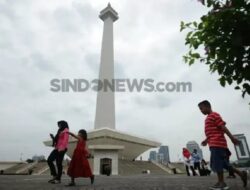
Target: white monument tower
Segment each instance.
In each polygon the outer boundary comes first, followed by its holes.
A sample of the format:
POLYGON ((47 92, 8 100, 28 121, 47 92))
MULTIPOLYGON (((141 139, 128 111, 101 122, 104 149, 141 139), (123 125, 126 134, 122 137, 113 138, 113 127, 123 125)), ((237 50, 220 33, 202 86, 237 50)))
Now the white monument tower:
MULTIPOLYGON (((107 7, 101 11, 99 17, 103 20, 104 24, 103 33, 101 53, 101 57, 99 74, 99 78, 103 83, 105 79, 106 80, 111 83, 114 78, 114 58, 113 35, 113 24, 118 18, 118 13, 113 9, 109 3, 107 7)), ((99 90, 97 96, 96 111, 95 120, 95 129, 108 128, 115 129, 115 96, 114 91, 108 88, 106 92, 104 89, 99 90)))
MULTIPOLYGON (((154 141, 132 135, 122 132, 116 130, 115 123, 115 98, 114 91, 108 88, 107 91, 102 90, 97 92, 97 98, 95 122, 94 130, 88 132, 88 148, 94 157, 92 161, 93 174, 98 175, 108 174, 113 175, 123 174, 123 170, 118 168, 123 168, 126 166, 122 166, 122 161, 126 160, 132 162, 141 154, 151 148, 155 148, 160 146, 159 142, 154 141)), ((114 58, 113 35, 113 22, 118 19, 118 13, 109 5, 101 11, 99 16, 104 22, 102 45, 101 52, 101 59, 99 75, 99 79, 102 81, 107 80, 111 83, 114 78, 114 58)), ((69 142, 67 154, 71 157, 76 146, 77 140, 71 138, 69 142)), ((45 145, 51 146, 52 142, 50 141, 44 141, 45 145)))

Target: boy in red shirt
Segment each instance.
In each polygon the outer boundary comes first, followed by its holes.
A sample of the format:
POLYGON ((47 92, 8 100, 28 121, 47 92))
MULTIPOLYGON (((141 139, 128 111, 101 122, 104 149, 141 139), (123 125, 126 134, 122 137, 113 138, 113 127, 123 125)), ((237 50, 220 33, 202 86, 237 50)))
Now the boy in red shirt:
POLYGON ((217 173, 218 178, 218 182, 213 186, 209 188, 215 190, 227 189, 229 188, 224 181, 223 169, 227 170, 231 169, 237 174, 240 176, 243 182, 244 187, 248 186, 247 185, 247 173, 244 171, 240 171, 237 169, 231 166, 228 159, 228 148, 226 139, 224 134, 225 134, 229 137, 233 144, 237 145, 239 142, 231 133, 228 129, 227 130, 226 124, 218 113, 212 111, 211 104, 206 99, 198 104, 198 106, 200 110, 203 114, 207 116, 205 120, 205 129, 206 139, 202 142, 202 146, 206 146, 208 144, 210 149, 211 155, 211 167, 213 171, 217 173))

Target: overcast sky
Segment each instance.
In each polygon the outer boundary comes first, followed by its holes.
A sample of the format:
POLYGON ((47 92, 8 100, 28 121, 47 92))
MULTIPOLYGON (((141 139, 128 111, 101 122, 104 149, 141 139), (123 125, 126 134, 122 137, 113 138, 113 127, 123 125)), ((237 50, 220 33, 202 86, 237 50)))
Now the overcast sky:
MULTIPOLYGON (((0 131, 0 160, 20 160, 21 153, 24 160, 36 154, 47 156, 52 149, 44 146, 42 142, 49 138, 48 134, 57 130, 57 121, 63 119, 68 121, 71 130, 75 132, 82 128, 92 130, 94 126, 96 92, 90 91, 82 93, 55 93, 50 91, 50 80, 54 78, 78 78, 93 79, 98 77, 103 23, 98 17, 100 11, 107 6, 108 1, 100 0, 53 0, 49 1, 27 0, 0 0, 0 118, 1 122, 0 131)), ((196 104, 203 99, 210 99, 214 110, 220 113, 233 133, 244 133, 250 143, 249 96, 242 100, 240 91, 236 91, 231 87, 222 88, 217 81, 219 75, 210 73, 206 65, 198 63, 190 67, 183 63, 182 55, 188 50, 184 45, 185 33, 180 33, 180 21, 187 21, 198 20, 207 10, 195 0, 135 0, 110 0, 112 7, 119 13, 119 18, 114 25, 115 77, 120 78, 152 78, 157 81, 188 81, 192 82, 193 88, 192 92, 186 93, 152 92, 116 93, 116 128, 120 131, 156 140, 170 147, 170 157, 172 161, 177 160, 183 148, 189 140, 194 140, 200 143, 204 138, 204 117, 198 109, 196 104)), ((203 149, 206 158, 209 158, 208 146, 203 149)), ((148 155, 144 154, 142 158, 146 159, 148 155)), ((233 145, 229 143, 233 151, 233 145)))

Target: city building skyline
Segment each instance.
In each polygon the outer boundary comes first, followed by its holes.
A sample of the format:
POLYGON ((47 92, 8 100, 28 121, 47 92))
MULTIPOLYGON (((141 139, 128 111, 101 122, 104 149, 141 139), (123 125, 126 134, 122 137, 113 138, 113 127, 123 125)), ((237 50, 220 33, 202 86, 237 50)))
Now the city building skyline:
POLYGON ((203 152, 199 145, 196 141, 188 141, 187 145, 186 146, 187 148, 190 152, 191 154, 194 150, 195 149, 196 149, 198 154, 199 154, 202 159, 203 159, 203 152))
POLYGON ((164 163, 166 164, 170 162, 169 146, 165 145, 162 145, 162 147, 161 145, 157 151, 155 150, 149 152, 149 156, 148 160, 151 161, 155 161, 159 163, 164 163))

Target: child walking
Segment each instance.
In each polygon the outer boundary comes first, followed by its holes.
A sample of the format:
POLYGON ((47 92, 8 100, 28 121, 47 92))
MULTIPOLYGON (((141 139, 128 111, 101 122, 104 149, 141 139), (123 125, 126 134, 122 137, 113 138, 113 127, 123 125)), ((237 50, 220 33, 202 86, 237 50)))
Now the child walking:
POLYGON ((202 143, 203 146, 209 145, 210 150, 211 154, 211 167, 213 171, 217 173, 218 181, 214 186, 210 187, 210 189, 214 190, 229 189, 229 188, 224 181, 224 178, 223 169, 230 170, 230 169, 240 176, 243 182, 243 186, 246 187, 247 185, 247 174, 245 171, 241 171, 237 169, 230 165, 228 157, 228 148, 226 139, 224 134, 225 134, 229 137, 233 144, 237 145, 239 143, 237 139, 233 136, 226 126, 225 127, 226 124, 218 113, 212 111, 211 105, 209 101, 205 100, 198 104, 198 106, 200 110, 203 114, 207 116, 205 120, 205 132, 206 138, 202 143))
POLYGON ((79 129, 78 135, 72 134, 74 133, 69 132, 70 135, 79 140, 73 154, 72 159, 69 166, 67 174, 71 177, 71 182, 67 185, 70 186, 75 186, 75 178, 82 177, 86 178, 90 178, 92 185, 94 182, 94 176, 92 173, 89 163, 87 159, 88 159, 90 155, 86 147, 87 136, 87 132, 83 129, 81 129, 80 131, 79 129))

